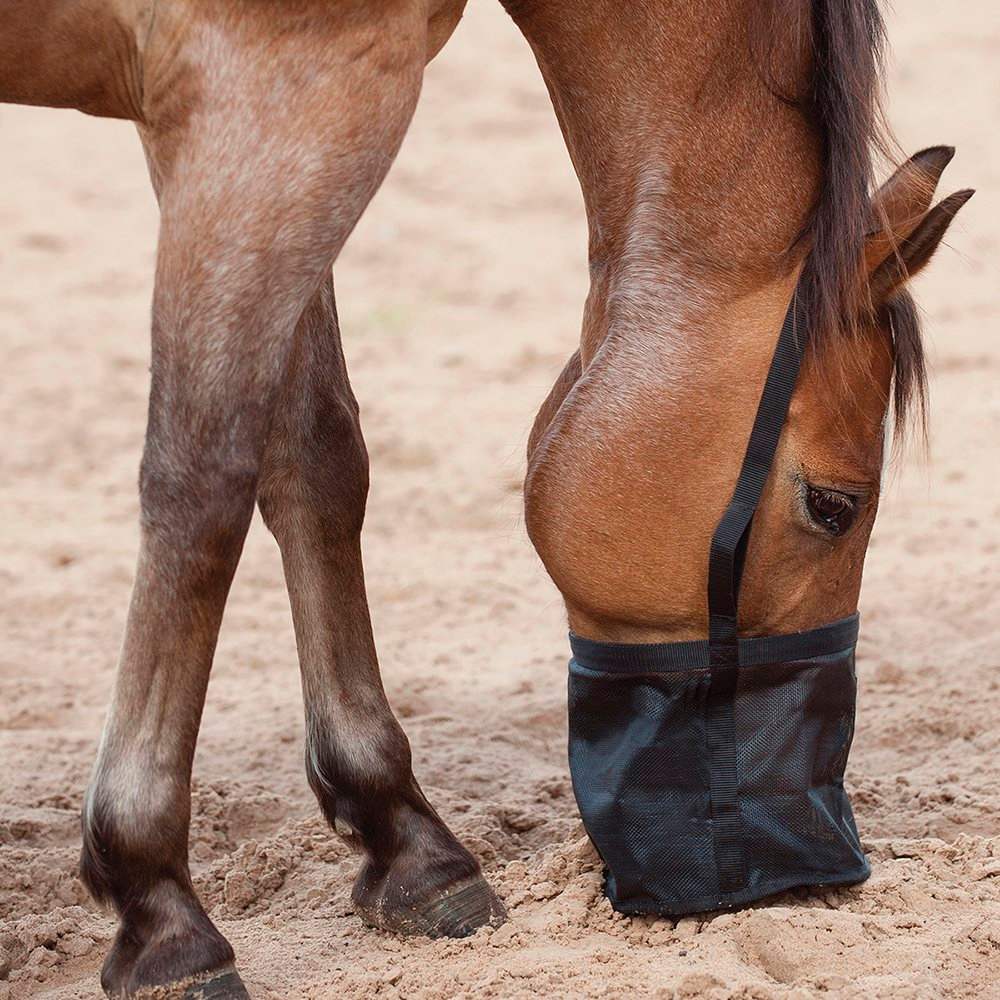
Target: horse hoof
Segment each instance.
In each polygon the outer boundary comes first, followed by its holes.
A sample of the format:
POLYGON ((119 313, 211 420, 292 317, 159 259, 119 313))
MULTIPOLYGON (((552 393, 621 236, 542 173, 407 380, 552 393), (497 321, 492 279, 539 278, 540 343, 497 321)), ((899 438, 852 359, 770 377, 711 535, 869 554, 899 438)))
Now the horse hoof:
POLYGON ((482 875, 475 875, 438 891, 422 902, 402 905, 399 896, 391 902, 383 896, 375 900, 364 900, 355 895, 355 905, 363 921, 371 927, 404 935, 423 935, 434 938, 449 937, 459 938, 469 936, 483 926, 499 926, 506 918, 506 910, 482 875))
POLYGON ((106 995, 113 1000, 176 1000, 250 1000, 249 995, 239 975, 231 965, 230 967, 164 985, 140 987, 126 992, 116 992, 105 990, 106 995))
POLYGON ((419 912, 418 922, 423 925, 422 933, 433 938, 445 937, 460 938, 468 936, 484 926, 498 926, 506 920, 506 910, 485 879, 481 876, 450 887, 422 907, 419 912))
POLYGON ((249 995, 239 975, 234 968, 215 973, 212 978, 190 985, 183 994, 183 1000, 249 1000, 249 995))

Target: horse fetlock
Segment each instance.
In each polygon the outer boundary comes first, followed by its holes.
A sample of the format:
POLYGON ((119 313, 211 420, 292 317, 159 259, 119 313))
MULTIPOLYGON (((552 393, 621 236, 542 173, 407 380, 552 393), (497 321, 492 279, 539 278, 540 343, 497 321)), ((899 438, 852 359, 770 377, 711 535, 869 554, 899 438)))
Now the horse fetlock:
POLYGON ((136 768, 130 777, 120 768, 99 769, 86 797, 82 818, 81 878, 96 900, 113 903, 119 913, 135 909, 135 901, 143 896, 149 887, 161 881, 188 882, 187 863, 188 804, 186 796, 178 796, 169 782, 158 781, 143 769, 136 768))
POLYGON ((407 787, 413 780, 408 768, 403 779, 389 771, 372 771, 366 775, 342 766, 342 759, 333 748, 310 746, 307 752, 306 767, 308 781, 329 823, 338 835, 371 853, 381 854, 391 850, 395 837, 392 816, 398 804, 407 794, 407 787))
MULTIPOLYGON (((233 949, 212 923, 194 893, 187 866, 187 802, 170 804, 173 798, 152 780, 146 792, 140 792, 141 782, 133 786, 133 794, 116 794, 115 778, 104 773, 88 791, 83 818, 83 845, 79 870, 83 881, 96 900, 112 905, 121 919, 120 929, 102 970, 102 985, 110 997, 134 997, 144 989, 176 984, 176 996, 183 996, 191 977, 203 976, 233 963, 233 949)), ((175 995, 170 991, 156 995, 175 995)))

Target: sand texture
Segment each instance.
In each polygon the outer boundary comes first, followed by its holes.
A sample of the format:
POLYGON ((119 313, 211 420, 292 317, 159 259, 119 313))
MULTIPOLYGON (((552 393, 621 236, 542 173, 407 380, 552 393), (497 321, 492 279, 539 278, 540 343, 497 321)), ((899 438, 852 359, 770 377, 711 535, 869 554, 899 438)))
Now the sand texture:
MULTIPOLYGON (((452 42, 428 72, 422 104, 399 159, 336 269, 344 338, 374 465, 365 542, 369 591, 388 693, 413 743, 417 775, 439 810, 479 858, 510 909, 510 923, 465 941, 402 940, 361 927, 348 898, 358 860, 326 830, 303 777, 301 703, 288 605, 275 543, 256 520, 233 588, 212 679, 195 769, 191 860, 200 897, 236 949, 244 978, 255 998, 659 997, 666 998, 1000 998, 1000 462, 1000 364, 997 227, 1000 216, 1000 47, 995 0, 950 4, 905 0, 891 17, 890 115, 905 149, 952 142, 960 150, 943 184, 980 189, 916 290, 926 316, 932 367, 932 457, 907 456, 892 475, 870 552, 863 595, 858 731, 848 779, 874 876, 858 889, 781 896, 769 906, 700 920, 627 919, 613 913, 600 891, 600 871, 577 817, 565 760, 565 638, 562 605, 523 533, 520 493, 524 446, 534 412, 576 342, 587 277, 585 227, 578 188, 531 53, 496 3, 475 0, 452 42)), ((1 107, 0 132, 0 999, 98 997, 98 969, 115 927, 77 882, 78 813, 110 691, 137 546, 137 466, 144 432, 156 210, 132 128, 64 112, 1 107)))

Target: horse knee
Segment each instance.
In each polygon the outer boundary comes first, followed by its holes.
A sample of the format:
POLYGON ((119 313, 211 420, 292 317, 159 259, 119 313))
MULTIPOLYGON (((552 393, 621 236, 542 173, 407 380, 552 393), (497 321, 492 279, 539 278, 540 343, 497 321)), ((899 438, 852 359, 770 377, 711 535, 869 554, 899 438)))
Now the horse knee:
POLYGON ((304 427, 297 427, 294 435, 282 432, 269 450, 257 497, 263 520, 280 543, 303 530, 314 531, 327 541, 356 539, 360 535, 365 515, 369 485, 369 459, 353 404, 339 400, 327 406, 304 427))
POLYGON ((141 520, 144 537, 168 558, 183 560, 193 572, 214 573, 217 569, 230 567, 238 557, 250 520, 260 472, 259 458, 224 447, 192 449, 185 440, 176 454, 158 444, 148 445, 142 462, 139 485, 141 520))

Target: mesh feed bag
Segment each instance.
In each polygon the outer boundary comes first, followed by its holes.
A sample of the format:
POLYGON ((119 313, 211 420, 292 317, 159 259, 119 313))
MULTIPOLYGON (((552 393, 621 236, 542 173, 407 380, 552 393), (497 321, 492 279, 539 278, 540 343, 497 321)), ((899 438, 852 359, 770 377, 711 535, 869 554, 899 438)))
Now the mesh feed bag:
POLYGON ((606 867, 605 890, 616 910, 627 913, 684 914, 740 906, 791 887, 857 883, 870 875, 843 782, 854 726, 856 684, 853 658, 858 631, 857 616, 797 634, 746 638, 736 635, 738 592, 746 538, 770 469, 801 361, 794 302, 783 325, 734 495, 715 532, 709 560, 709 635, 708 640, 649 645, 596 642, 572 634, 569 682, 569 756, 573 787, 584 824, 606 867))
POLYGON ((741 905, 793 886, 858 882, 869 873, 842 780, 853 733, 855 701, 854 653, 857 617, 812 632, 778 638, 741 639, 730 731, 713 740, 712 676, 707 642, 641 646, 602 644, 573 636, 569 687, 570 759, 574 790, 587 829, 607 867, 606 891, 616 909, 630 913, 682 914, 741 905))

